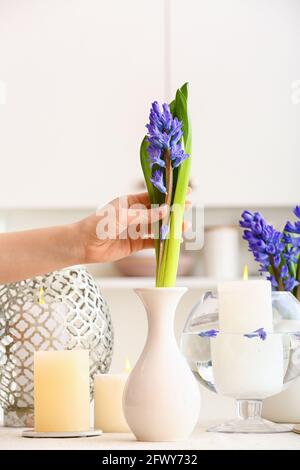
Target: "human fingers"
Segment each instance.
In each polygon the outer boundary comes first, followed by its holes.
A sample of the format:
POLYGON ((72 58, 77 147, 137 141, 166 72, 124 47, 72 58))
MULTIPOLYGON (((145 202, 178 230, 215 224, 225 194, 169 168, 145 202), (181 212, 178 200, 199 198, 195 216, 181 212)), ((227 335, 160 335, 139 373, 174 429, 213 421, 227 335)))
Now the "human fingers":
POLYGON ((136 225, 140 224, 141 225, 147 225, 152 224, 160 220, 167 215, 168 210, 168 206, 164 204, 158 207, 152 208, 151 209, 135 208, 131 207, 131 208, 127 210, 127 225, 129 226, 133 224, 136 225))
POLYGON ((149 197, 148 192, 141 192, 143 193, 132 194, 128 195, 127 198, 128 202, 128 206, 130 207, 133 205, 140 204, 146 207, 146 208, 150 208, 150 204, 151 205, 149 197))

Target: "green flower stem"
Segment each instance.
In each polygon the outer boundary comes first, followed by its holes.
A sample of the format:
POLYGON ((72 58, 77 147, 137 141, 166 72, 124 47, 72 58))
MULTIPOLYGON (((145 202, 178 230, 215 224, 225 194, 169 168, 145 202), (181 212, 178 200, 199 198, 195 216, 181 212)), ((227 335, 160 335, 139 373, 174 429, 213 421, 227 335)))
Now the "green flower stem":
POLYGON ((175 285, 179 260, 182 237, 182 227, 184 216, 184 212, 186 196, 188 186, 190 169, 190 159, 188 159, 179 167, 179 172, 178 181, 175 192, 172 210, 170 216, 170 226, 169 237, 165 242, 164 253, 158 281, 158 287, 171 287, 175 285))
MULTIPOLYGON (((170 220, 170 209, 172 200, 173 188, 173 171, 171 162, 170 157, 170 151, 166 150, 164 153, 164 157, 166 164, 166 187, 167 191, 165 199, 165 203, 168 207, 168 211, 162 221, 161 225, 165 225, 169 226, 170 220)), ((161 271, 163 256, 165 250, 166 240, 161 240, 160 245, 159 260, 158 265, 158 274, 157 279, 159 279, 161 275, 161 271)))

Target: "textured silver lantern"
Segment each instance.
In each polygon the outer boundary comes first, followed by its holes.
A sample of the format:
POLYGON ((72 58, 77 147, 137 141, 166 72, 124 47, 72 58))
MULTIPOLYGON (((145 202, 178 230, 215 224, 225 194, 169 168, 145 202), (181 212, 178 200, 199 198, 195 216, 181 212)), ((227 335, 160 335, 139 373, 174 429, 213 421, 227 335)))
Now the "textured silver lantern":
POLYGON ((111 363, 113 346, 113 331, 108 307, 95 281, 85 268, 75 267, 51 273, 31 279, 5 285, 0 287, 0 404, 4 410, 4 425, 9 426, 33 426, 33 354, 35 350, 57 350, 81 348, 90 350, 90 364, 91 394, 93 377, 97 373, 104 373, 108 371, 111 363))

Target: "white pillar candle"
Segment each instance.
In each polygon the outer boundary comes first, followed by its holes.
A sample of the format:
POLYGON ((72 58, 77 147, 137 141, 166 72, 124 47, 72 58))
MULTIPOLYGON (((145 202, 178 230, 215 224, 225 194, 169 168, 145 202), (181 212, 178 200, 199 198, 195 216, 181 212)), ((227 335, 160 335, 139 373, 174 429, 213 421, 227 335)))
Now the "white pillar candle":
POLYGON ((277 394, 282 390, 284 374, 283 355, 283 345, 281 335, 273 334, 268 335, 264 341, 259 338, 247 338, 240 334, 226 334, 219 333, 217 337, 211 339, 211 348, 213 368, 214 381, 217 392, 223 395, 237 398, 238 399, 263 399, 269 396, 277 394))
POLYGON ((129 374, 123 373, 125 374, 100 374, 95 376, 94 387, 94 425, 95 429, 100 429, 104 432, 130 432, 130 430, 125 419, 123 412, 122 401, 124 388, 129 374))
POLYGON ((35 430, 38 432, 77 432, 89 430, 90 426, 89 420, 90 408, 89 381, 89 352, 86 350, 67 350, 65 351, 38 351, 34 353, 34 396, 35 418, 35 430))
POLYGON ((267 331, 273 331, 272 322, 272 308, 271 283, 266 280, 242 280, 240 281, 223 282, 218 285, 219 313, 219 327, 221 332, 234 333, 249 333, 255 331, 256 329, 263 328, 267 331))

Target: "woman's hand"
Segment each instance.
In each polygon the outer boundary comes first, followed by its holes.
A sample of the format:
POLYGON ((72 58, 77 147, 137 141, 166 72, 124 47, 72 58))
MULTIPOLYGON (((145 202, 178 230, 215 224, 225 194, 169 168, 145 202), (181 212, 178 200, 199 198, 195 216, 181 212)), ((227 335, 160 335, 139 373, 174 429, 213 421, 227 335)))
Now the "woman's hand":
POLYGON ((168 210, 168 206, 162 206, 155 208, 151 208, 147 192, 118 198, 95 213, 77 223, 28 231, 0 234, 0 284, 21 280, 76 264, 111 262, 127 256, 136 251, 155 246, 152 231, 153 223, 163 218, 168 210))
MULTIPOLYGON (((154 243, 153 224, 164 217, 168 211, 168 207, 164 205, 151 209, 148 193, 144 193, 136 194, 117 198, 94 214, 83 220, 78 223, 83 255, 83 263, 112 262, 127 256, 134 252, 147 248, 154 247, 154 243)), ((191 206, 188 200, 185 206, 191 206)))
POLYGON ((167 206, 162 206, 155 208, 150 208, 150 203, 147 192, 117 198, 90 216, 78 223, 84 263, 111 262, 127 256, 134 252, 147 248, 154 247, 154 240, 152 230, 152 224, 163 218, 168 210, 167 206))

